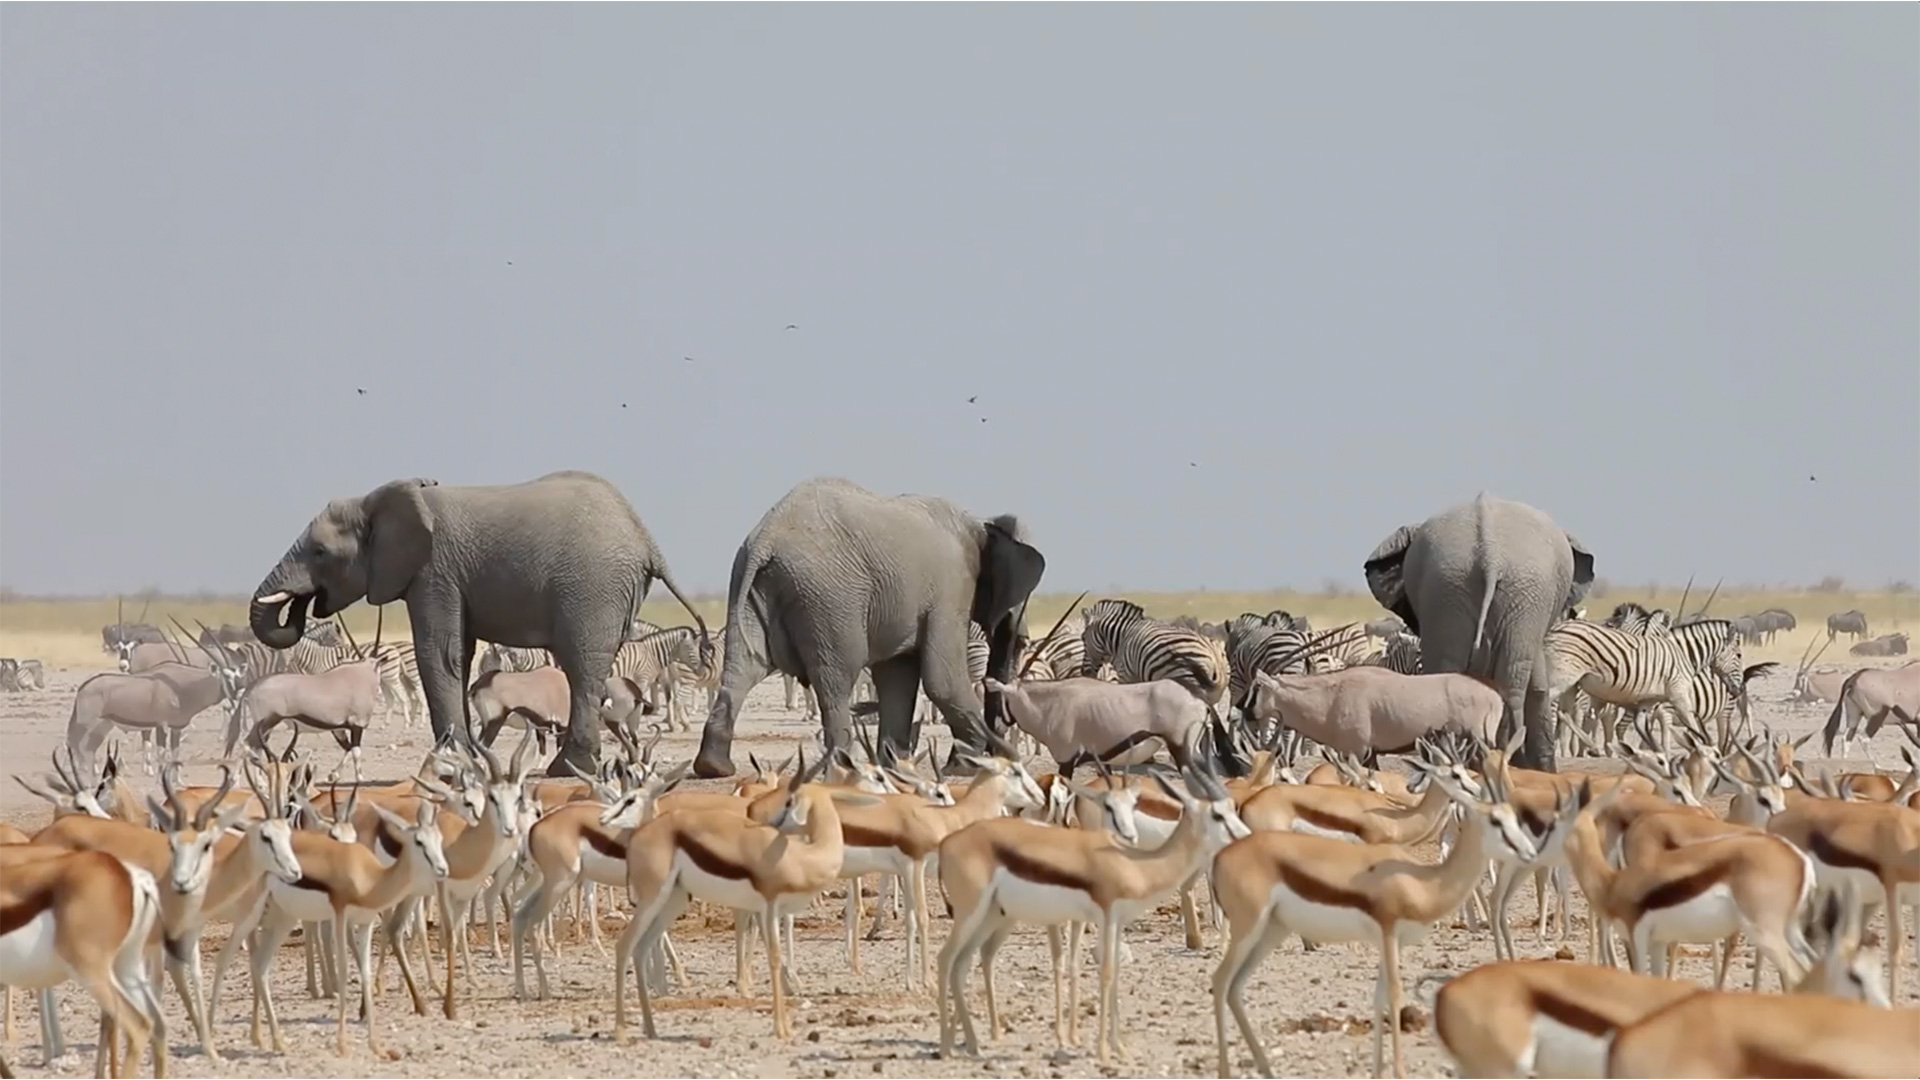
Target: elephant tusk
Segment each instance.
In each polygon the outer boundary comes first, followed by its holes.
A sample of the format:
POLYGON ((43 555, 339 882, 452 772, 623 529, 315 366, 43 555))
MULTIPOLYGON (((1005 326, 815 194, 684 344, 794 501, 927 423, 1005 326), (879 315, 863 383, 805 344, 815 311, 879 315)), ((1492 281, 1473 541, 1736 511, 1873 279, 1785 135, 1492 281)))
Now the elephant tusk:
POLYGON ((255 597, 252 603, 260 605, 277 605, 282 604, 292 599, 292 594, 283 590, 268 595, 255 597))

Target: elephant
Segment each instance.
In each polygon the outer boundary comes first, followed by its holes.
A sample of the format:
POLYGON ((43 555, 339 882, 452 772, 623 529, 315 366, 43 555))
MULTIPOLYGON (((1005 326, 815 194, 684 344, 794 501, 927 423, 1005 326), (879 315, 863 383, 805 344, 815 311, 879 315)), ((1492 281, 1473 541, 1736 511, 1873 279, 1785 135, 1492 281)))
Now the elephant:
POLYGON ((700 631, 703 650, 712 649, 704 622, 675 584, 659 549, 631 505, 612 484, 592 473, 563 470, 514 485, 445 487, 430 479, 396 479, 358 497, 334 499, 316 516, 253 592, 248 623, 259 641, 278 650, 293 647, 306 628, 308 612, 323 619, 363 598, 375 606, 405 600, 435 738, 440 744, 472 738, 467 693, 476 638, 508 645, 550 649, 571 684, 569 727, 548 775, 594 775, 599 746, 598 698, 630 621, 657 578, 688 611, 700 631))
POLYGON ((850 744, 852 690, 863 667, 870 668, 877 693, 881 756, 910 757, 913 712, 919 686, 948 719, 957 746, 980 754, 1004 723, 1005 705, 996 691, 977 697, 967 668, 968 621, 977 622, 988 635, 988 676, 1011 684, 1022 624, 1018 614, 1045 572, 1045 558, 1026 538, 1021 521, 1009 514, 983 519, 943 498, 915 495, 882 496, 841 477, 804 480, 779 500, 750 531, 735 555, 730 576, 723 668, 693 767, 696 777, 732 775, 731 746, 738 713, 748 691, 774 671, 793 676, 815 695, 829 752, 850 744))
POLYGON ((1502 740, 1510 738, 1513 724, 1525 721, 1525 739, 1516 764, 1551 771, 1554 767, 1553 732, 1545 729, 1545 671, 1540 652, 1546 630, 1582 600, 1594 579, 1594 556, 1541 510, 1482 492, 1471 502, 1449 508, 1418 524, 1402 526, 1381 543, 1364 562, 1364 573, 1373 596, 1420 637, 1424 672, 1461 672, 1490 679, 1505 699, 1502 740))

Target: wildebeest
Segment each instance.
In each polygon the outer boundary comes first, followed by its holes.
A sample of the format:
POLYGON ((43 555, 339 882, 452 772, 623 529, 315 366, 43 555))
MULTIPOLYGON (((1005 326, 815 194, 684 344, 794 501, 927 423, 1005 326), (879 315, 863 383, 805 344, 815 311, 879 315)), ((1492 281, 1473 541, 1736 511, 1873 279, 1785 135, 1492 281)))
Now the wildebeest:
POLYGON ((1867 657, 1885 657, 1906 655, 1909 650, 1908 634, 1901 632, 1894 632, 1854 644, 1849 650, 1852 655, 1867 657))
POLYGON ((1856 609, 1829 615, 1827 619, 1827 627, 1829 639, 1833 639, 1837 634, 1845 633, 1863 640, 1869 636, 1868 622, 1864 613, 1856 609))
POLYGON ((1797 620, 1792 613, 1780 608, 1768 608, 1754 616, 1757 627, 1766 642, 1771 643, 1778 632, 1785 631, 1790 632, 1797 629, 1797 620))

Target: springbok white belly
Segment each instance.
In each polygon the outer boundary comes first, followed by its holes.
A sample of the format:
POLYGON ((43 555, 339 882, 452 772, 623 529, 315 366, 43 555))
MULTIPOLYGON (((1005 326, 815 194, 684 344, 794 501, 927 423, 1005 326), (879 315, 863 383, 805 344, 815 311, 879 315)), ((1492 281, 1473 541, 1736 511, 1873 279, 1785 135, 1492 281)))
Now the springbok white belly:
POLYGON ((1532 1024, 1533 1042, 1529 1061, 1522 1061, 1521 1074, 1545 1077, 1566 1077, 1599 1078, 1606 1076, 1606 1056, 1612 1040, 1611 1034, 1599 1038, 1536 1011, 1532 1024))
POLYGON ((612 886, 624 886, 627 882, 627 865, 625 859, 615 859, 601 854, 583 839, 579 844, 579 872, 582 877, 597 884, 612 886))
POLYGON ((1294 818, 1289 825, 1289 831, 1307 835, 1333 839, 1353 843, 1359 843, 1359 838, 1356 834, 1342 830, 1324 828, 1313 824, 1303 818, 1294 818))
POLYGON ((843 859, 840 877, 845 878, 874 873, 895 874, 905 874, 910 867, 909 861, 894 847, 857 847, 849 845, 843 848, 843 859))
POLYGON ((0 984, 35 990, 59 985, 69 977, 68 967, 55 951, 55 917, 50 909, 41 913, 6 935, 0 937, 0 984))
POLYGON ((288 916, 304 922, 324 922, 333 919, 333 911, 329 894, 323 890, 305 888, 275 880, 268 881, 272 903, 288 916))
POLYGON ((1718 942, 1741 929, 1741 917, 1730 886, 1719 882, 1692 898, 1678 904, 1644 913, 1641 918, 1641 930, 1650 942, 1698 943, 1718 942))
POLYGON ((1035 925, 1056 925, 1073 920, 1098 923, 1102 918, 1102 912, 1083 891, 1032 881, 1001 868, 993 876, 994 900, 1007 917, 1014 921, 1035 925))
POLYGON ((741 911, 758 912, 763 910, 765 901, 754 888, 750 879, 738 879, 723 877, 707 873, 683 853, 676 853, 675 863, 679 878, 679 887, 698 899, 741 911))

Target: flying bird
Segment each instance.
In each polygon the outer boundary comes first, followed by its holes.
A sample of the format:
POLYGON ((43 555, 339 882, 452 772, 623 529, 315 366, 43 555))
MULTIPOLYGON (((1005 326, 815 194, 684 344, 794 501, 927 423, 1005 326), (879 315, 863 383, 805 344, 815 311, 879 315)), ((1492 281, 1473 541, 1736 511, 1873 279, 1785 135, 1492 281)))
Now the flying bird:
POLYGON ((1197 467, 1197 462, 1190 461, 1189 463, 1190 467, 1197 467))
POLYGON ((1811 482, 1816 482, 1816 477, 1813 475, 1809 475, 1808 479, 1810 483, 1811 482))
POLYGON ((687 362, 694 362, 694 358, 690 356, 683 356, 683 360, 687 362))
POLYGON ((970 396, 967 400, 969 404, 977 403, 977 395, 974 396, 970 396))
POLYGON ((514 265, 512 261, 507 259, 506 264, 507 266, 511 266, 514 265))
POLYGON ((797 324, 787 324, 784 328, 789 331, 794 331, 798 329, 797 324))
POLYGON ((356 388, 357 395, 363 396, 367 394, 367 390, 363 388, 356 388))

